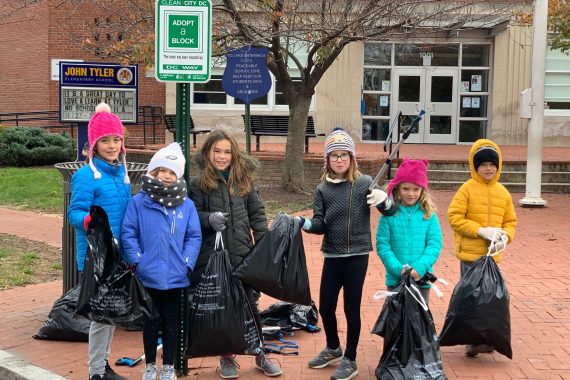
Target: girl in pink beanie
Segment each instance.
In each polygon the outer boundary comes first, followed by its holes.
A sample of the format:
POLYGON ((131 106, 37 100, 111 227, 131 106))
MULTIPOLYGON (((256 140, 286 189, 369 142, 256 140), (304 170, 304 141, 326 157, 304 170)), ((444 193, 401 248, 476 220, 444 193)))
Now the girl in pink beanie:
MULTIPOLYGON (((100 103, 97 107, 88 124, 89 164, 82 167, 72 176, 72 186, 71 199, 68 211, 68 219, 75 229, 76 243, 76 255, 78 270, 82 273, 88 249, 86 235, 91 219, 90 212, 91 206, 101 206, 107 214, 114 237, 120 242, 120 230, 122 219, 131 196, 129 179, 126 167, 124 139, 124 128, 119 117, 111 112, 110 107, 104 103, 100 103)), ((91 322, 89 333, 88 361, 90 380, 103 379, 121 380, 126 378, 117 374, 109 365, 108 358, 115 327, 95 322, 91 322)))
POLYGON ((101 179, 101 174, 93 163, 93 155, 97 153, 100 157, 109 162, 113 162, 120 158, 125 171, 124 183, 129 183, 126 161, 126 150, 124 142, 124 127, 119 117, 111 112, 110 106, 105 103, 100 103, 96 108, 94 113, 90 119, 88 126, 88 135, 89 151, 88 160, 95 179, 101 179))
MULTIPOLYGON (((438 258, 442 247, 442 236, 439 221, 435 212, 435 208, 428 191, 427 160, 419 160, 403 159, 394 177, 388 186, 387 191, 398 205, 398 210, 394 215, 381 217, 377 231, 376 240, 377 252, 386 269, 386 285, 389 291, 393 290, 404 272, 411 269, 411 277, 416 281, 421 280, 427 272, 433 273, 433 266, 438 258)), ((429 299, 430 285, 420 285, 420 291, 427 305, 429 299)))

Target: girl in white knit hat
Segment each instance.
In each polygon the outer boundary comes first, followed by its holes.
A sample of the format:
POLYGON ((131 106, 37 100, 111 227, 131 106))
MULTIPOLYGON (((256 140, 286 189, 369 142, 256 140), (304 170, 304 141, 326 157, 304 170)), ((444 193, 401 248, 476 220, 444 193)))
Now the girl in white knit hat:
POLYGON ((186 183, 183 177, 186 161, 178 143, 173 143, 155 153, 149 164, 147 175, 143 176, 141 192, 133 197, 127 208, 123 221, 121 238, 123 249, 123 257, 147 290, 159 312, 159 318, 143 322, 143 340, 146 364, 142 380, 156 380, 159 373, 156 362, 158 331, 162 330, 163 350, 163 363, 160 373, 160 380, 176 380, 174 366, 173 368, 177 338, 177 309, 181 290, 190 285, 189 279, 199 253, 202 239, 200 223, 194 203, 186 197, 186 183))

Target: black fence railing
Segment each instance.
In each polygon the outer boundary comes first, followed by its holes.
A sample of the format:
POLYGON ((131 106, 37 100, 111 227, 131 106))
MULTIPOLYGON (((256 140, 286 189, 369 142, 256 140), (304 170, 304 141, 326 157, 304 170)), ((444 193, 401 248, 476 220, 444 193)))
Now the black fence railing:
MULTIPOLYGON (((33 127, 49 129, 68 129, 71 136, 73 139, 78 123, 72 122, 60 122, 60 114, 58 110, 49 110, 47 111, 13 112, 9 113, 0 113, 0 124, 7 127, 20 126, 33 127)), ((157 127, 164 127, 163 114, 163 110, 161 106, 148 105, 146 106, 139 106, 138 122, 137 126, 142 127, 142 134, 143 144, 146 145, 149 139, 154 145, 157 141, 157 127)))

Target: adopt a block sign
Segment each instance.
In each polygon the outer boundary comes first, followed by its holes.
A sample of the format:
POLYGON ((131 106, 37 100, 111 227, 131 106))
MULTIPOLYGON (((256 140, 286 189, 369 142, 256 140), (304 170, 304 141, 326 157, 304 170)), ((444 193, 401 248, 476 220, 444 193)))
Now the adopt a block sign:
POLYGON ((160 81, 185 82, 207 82, 210 77, 211 43, 211 2, 207 0, 156 0, 156 27, 155 65, 156 79, 160 81))

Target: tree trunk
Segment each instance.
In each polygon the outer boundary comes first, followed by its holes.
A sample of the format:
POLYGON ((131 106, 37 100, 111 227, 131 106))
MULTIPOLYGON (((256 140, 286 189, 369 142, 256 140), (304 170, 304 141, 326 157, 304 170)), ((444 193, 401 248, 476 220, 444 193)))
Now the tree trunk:
POLYGON ((290 112, 289 121, 289 125, 283 169, 282 182, 283 188, 288 191, 299 192, 304 191, 303 187, 304 181, 304 139, 307 119, 311 102, 311 98, 298 93, 298 98, 289 105, 290 112))

